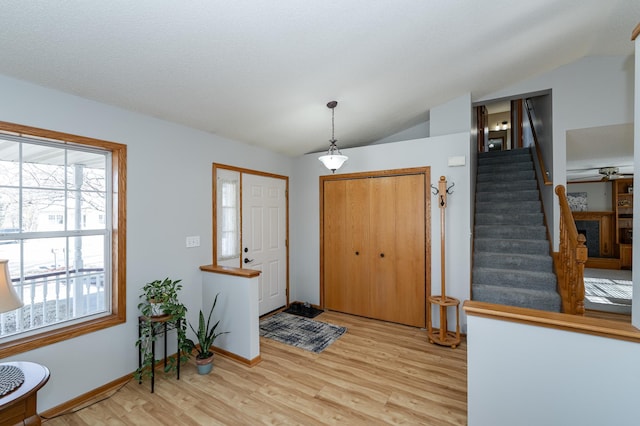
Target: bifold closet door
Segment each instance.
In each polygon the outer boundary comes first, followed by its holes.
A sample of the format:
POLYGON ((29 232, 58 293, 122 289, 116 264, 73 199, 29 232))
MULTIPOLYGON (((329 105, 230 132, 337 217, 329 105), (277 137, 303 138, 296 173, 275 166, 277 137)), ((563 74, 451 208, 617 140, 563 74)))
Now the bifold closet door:
POLYGON ((325 181, 323 189, 323 253, 325 308, 352 314, 420 327, 426 327, 425 250, 425 178, 423 174, 387 176, 325 181))
POLYGON ((369 208, 370 202, 369 179, 355 179, 351 180, 326 181, 324 185, 324 216, 323 220, 324 232, 324 264, 325 308, 352 314, 370 317, 371 313, 369 290, 370 285, 369 220, 369 208))
POLYGON ((425 180, 423 175, 405 175, 371 179, 371 242, 372 260, 370 294, 373 318, 420 327, 426 327, 425 218, 425 180))

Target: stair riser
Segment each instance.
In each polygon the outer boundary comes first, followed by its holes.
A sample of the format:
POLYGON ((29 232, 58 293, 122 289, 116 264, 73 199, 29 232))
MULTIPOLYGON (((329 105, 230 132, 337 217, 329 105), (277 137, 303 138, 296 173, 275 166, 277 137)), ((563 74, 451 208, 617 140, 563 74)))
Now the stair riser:
POLYGON ((513 288, 518 288, 531 289, 545 291, 556 291, 557 283, 555 275, 542 273, 534 274, 527 271, 490 269, 480 268, 474 267, 473 272, 473 284, 490 284, 497 287, 502 287, 506 290, 513 288))
POLYGON ((474 256, 474 267, 485 268, 508 269, 512 269, 537 272, 544 272, 553 273, 553 262, 551 256, 536 256, 518 255, 503 253, 498 254, 492 253, 479 253, 474 256))
POLYGON ((478 154, 478 159, 480 160, 491 159, 495 159, 509 157, 527 156, 531 157, 531 150, 528 148, 520 148, 516 149, 500 151, 484 152, 478 154))
POLYGON ((521 180, 535 179, 535 175, 533 170, 527 170, 525 171, 508 171, 500 172, 478 173, 477 176, 477 182, 499 182, 521 180))
POLYGON ((510 172, 517 171, 526 171, 533 170, 533 163, 529 161, 530 162, 519 162, 515 163, 509 162, 502 164, 492 164, 480 165, 477 170, 477 174, 492 173, 510 172))
POLYGON ((508 292, 500 291, 490 286, 474 285, 472 292, 472 299, 485 302, 499 304, 544 310, 554 312, 561 312, 561 299, 557 293, 539 293, 525 292, 515 289, 508 292))
POLYGON ((515 155, 511 156, 505 156, 494 158, 489 157, 485 158, 478 157, 478 166, 499 165, 510 163, 532 163, 532 159, 530 155, 515 155))
POLYGON ((545 240, 547 239, 546 228, 543 226, 532 227, 513 225, 476 225, 474 233, 477 238, 491 238, 508 239, 545 240))
POLYGON ((494 213, 503 213, 507 212, 516 213, 536 213, 541 211, 541 205, 540 201, 523 201, 515 203, 490 201, 492 202, 479 201, 481 202, 476 202, 476 212, 481 214, 494 213))
POLYGON ((526 180, 511 180, 504 182, 495 182, 491 181, 481 182, 477 182, 476 187, 477 193, 484 192, 507 192, 523 190, 537 190, 537 184, 535 180, 528 179, 526 180))
POLYGON ((475 238, 474 245, 474 251, 479 252, 510 253, 520 254, 549 255, 549 245, 548 241, 536 240, 525 240, 491 239, 475 238))
POLYGON ((523 213, 504 214, 492 213, 478 213, 475 217, 475 225, 512 225, 535 226, 540 226, 544 225, 543 216, 541 213, 533 213, 529 214, 523 213))
POLYGON ((477 192, 476 197, 476 201, 495 201, 502 202, 525 201, 539 201, 539 193, 536 188, 536 190, 524 190, 508 192, 504 191, 496 192, 477 192))

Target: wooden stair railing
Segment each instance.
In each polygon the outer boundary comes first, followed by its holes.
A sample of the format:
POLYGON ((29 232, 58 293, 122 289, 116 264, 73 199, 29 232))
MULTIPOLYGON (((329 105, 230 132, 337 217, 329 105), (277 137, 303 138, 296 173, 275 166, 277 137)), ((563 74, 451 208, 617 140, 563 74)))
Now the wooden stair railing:
POLYGON ((549 172, 545 166, 543 157, 541 147, 538 141, 537 135, 532 114, 533 108, 530 99, 526 98, 525 103, 526 109, 534 144, 536 156, 537 156, 538 162, 544 185, 552 185, 552 180, 550 179, 549 172))
POLYGON ((559 198, 560 210, 560 223, 559 227, 560 235, 559 254, 557 258, 556 270, 559 292, 562 299, 562 311, 567 314, 584 315, 585 310, 584 305, 585 292, 584 283, 584 269, 588 256, 588 251, 585 244, 586 240, 584 235, 578 234, 574 219, 566 197, 566 190, 563 185, 559 185, 554 189, 559 198))

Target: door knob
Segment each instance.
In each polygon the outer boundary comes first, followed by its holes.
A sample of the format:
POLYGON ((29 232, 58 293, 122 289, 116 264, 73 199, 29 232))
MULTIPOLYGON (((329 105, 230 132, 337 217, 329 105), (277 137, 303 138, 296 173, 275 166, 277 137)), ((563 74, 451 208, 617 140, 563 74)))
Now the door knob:
POLYGON ((384 258, 384 253, 380 253, 380 257, 383 258, 384 258))
POLYGON ((245 258, 244 261, 245 264, 249 263, 254 261, 254 259, 251 259, 245 258))

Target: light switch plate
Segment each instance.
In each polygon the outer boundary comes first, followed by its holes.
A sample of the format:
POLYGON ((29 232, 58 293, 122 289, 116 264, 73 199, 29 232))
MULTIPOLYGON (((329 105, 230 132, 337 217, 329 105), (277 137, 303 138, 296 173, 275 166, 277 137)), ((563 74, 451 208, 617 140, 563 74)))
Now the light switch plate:
POLYGON ((453 157, 448 157, 448 165, 449 167, 460 166, 464 166, 465 164, 465 156, 451 156, 453 157))
POLYGON ((186 247, 189 248, 196 247, 200 246, 200 237, 198 236, 190 236, 186 237, 186 247))

